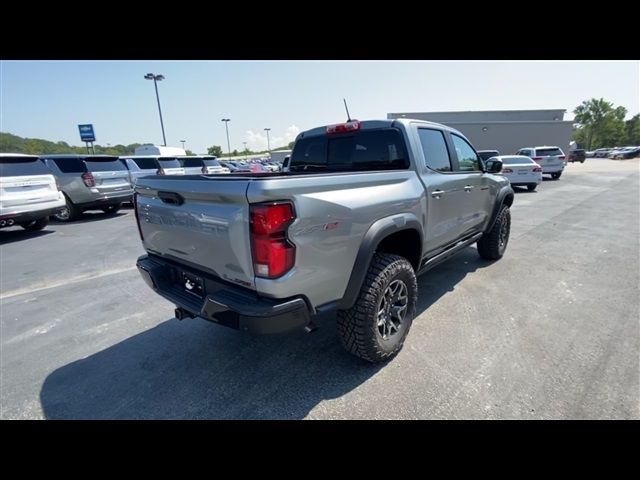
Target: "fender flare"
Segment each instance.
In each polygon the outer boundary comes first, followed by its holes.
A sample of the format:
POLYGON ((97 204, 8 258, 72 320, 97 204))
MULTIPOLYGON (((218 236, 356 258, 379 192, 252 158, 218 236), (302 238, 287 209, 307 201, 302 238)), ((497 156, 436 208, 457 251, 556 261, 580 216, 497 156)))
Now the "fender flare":
POLYGON ((490 231, 493 227, 500 211, 507 197, 511 196, 511 202, 513 202, 514 194, 514 189, 509 185, 502 188, 499 192, 496 198, 491 216, 489 221, 484 231, 485 233, 490 231))
MULTIPOLYGON (((372 224, 365 234, 360 245, 351 273, 350 278, 342 298, 339 303, 338 308, 342 310, 349 309, 355 304, 375 252, 380 242, 390 235, 405 230, 415 230, 418 234, 420 238, 420 247, 422 250, 423 242, 423 230, 422 225, 416 216, 411 213, 402 213, 383 218, 378 220, 372 224)), ((422 252, 421 250, 419 257, 421 259, 422 252)))

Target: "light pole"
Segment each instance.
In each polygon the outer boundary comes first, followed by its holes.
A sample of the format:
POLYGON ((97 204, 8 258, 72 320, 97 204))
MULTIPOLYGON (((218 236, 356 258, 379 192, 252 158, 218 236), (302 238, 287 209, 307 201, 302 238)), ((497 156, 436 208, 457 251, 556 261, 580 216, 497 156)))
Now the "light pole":
POLYGON ((220 121, 225 122, 226 134, 227 138, 228 148, 229 158, 231 155, 230 144, 229 140, 228 123, 231 119, 227 118, 220 119, 222 120, 220 121))
POLYGON ((184 151, 185 147, 185 144, 186 140, 180 140, 180 141, 182 144, 182 148, 184 151))
POLYGON ((162 130, 163 140, 164 143, 163 146, 166 146, 166 140, 163 122, 161 109, 158 90, 157 83, 158 81, 162 81, 166 77, 162 76, 164 75, 158 74, 149 73, 144 76, 145 79, 154 81, 155 90, 156 94, 161 126, 162 130))
POLYGON ((268 128, 264 128, 265 132, 266 131, 267 137, 268 151, 270 155, 270 146, 269 131, 272 129, 268 128))

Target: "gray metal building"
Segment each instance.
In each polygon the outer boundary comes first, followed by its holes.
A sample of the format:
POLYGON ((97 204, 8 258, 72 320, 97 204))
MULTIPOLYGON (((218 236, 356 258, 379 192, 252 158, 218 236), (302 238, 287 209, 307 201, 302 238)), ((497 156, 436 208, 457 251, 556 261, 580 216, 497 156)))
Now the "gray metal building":
POLYGON ((445 124, 462 132, 472 143, 477 150, 497 149, 502 154, 512 154, 521 148, 547 145, 558 146, 568 152, 573 128, 573 122, 562 120, 567 110, 559 109, 552 110, 525 110, 446 112, 404 112, 387 114, 387 119, 404 118, 411 118, 430 121, 445 124))

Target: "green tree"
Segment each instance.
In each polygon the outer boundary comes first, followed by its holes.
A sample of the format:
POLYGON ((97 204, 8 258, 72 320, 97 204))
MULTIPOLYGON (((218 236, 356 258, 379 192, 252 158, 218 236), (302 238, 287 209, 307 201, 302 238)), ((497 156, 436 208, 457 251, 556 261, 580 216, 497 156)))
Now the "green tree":
POLYGON ((239 154, 240 153, 236 150, 238 149, 234 149, 232 153, 232 156, 238 156, 239 154))
POLYGON ((221 146, 215 145, 212 146, 207 148, 208 155, 212 155, 218 157, 222 157, 223 154, 221 146))
POLYGON ((185 151, 187 155, 195 155, 191 150, 187 149, 185 151))
POLYGON ((640 145, 640 114, 636 114, 635 116, 625 122, 626 138, 625 145, 640 145))
POLYGON ((585 101, 574 110, 575 120, 579 125, 579 130, 583 130, 582 136, 586 149, 589 150, 602 147, 614 146, 625 139, 625 127, 624 118, 627 112, 625 108, 621 106, 614 108, 613 104, 604 100, 603 98, 597 99, 593 98, 585 101))
POLYGON ((290 143, 286 146, 289 147, 286 149, 292 150, 295 143, 295 141, 291 141, 293 142, 288 142, 290 143))

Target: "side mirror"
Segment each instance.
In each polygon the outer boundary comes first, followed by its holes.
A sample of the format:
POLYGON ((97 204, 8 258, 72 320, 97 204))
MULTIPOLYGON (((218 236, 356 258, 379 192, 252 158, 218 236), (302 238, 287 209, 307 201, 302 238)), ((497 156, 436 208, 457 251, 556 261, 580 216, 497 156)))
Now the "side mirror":
POLYGON ((503 164, 501 160, 487 160, 485 163, 487 173, 499 173, 502 169, 503 164))

